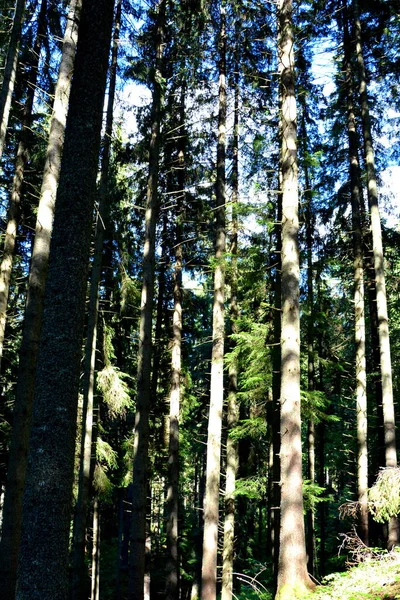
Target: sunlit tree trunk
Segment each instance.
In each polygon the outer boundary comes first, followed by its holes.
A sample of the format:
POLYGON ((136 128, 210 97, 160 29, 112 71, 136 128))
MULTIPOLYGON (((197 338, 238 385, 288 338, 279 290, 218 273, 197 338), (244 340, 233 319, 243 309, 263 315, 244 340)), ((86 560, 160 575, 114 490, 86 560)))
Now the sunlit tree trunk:
POLYGON ((111 59, 106 122, 104 137, 100 180, 98 195, 98 210, 92 271, 91 275, 84 369, 81 450, 78 489, 78 495, 74 518, 72 567, 73 571, 72 590, 72 600, 79 600, 83 595, 86 579, 85 550, 85 541, 91 481, 92 437, 93 424, 94 394, 99 299, 98 295, 102 269, 102 260, 105 230, 107 219, 107 209, 108 195, 107 190, 111 149, 114 103, 117 71, 118 49, 121 15, 121 0, 117 0, 112 53, 111 59))
POLYGON ((29 156, 31 141, 31 130, 32 112, 38 74, 38 68, 41 49, 46 29, 47 0, 42 0, 38 20, 38 27, 34 45, 30 54, 28 65, 28 76, 26 82, 26 98, 22 116, 22 126, 18 145, 16 163, 14 176, 4 244, 4 249, 0 269, 0 365, 2 360, 4 345, 7 307, 12 268, 19 222, 25 169, 29 161, 29 156))
POLYGON ((355 328, 355 365, 356 387, 357 439, 357 477, 358 499, 360 505, 359 524, 359 535, 363 542, 368 546, 368 458, 367 435, 367 390, 365 336, 364 267, 361 221, 361 202, 360 171, 358 157, 358 142, 353 100, 353 88, 351 64, 350 65, 351 52, 347 20, 345 14, 344 27, 344 68, 346 79, 347 109, 347 130, 349 142, 349 153, 352 219, 354 266, 354 294, 355 328))
POLYGON ((93 504, 93 517, 92 540, 91 574, 91 600, 99 600, 100 596, 100 543, 101 539, 100 510, 98 495, 96 493, 93 504))
POLYGON ((204 503, 204 524, 201 593, 201 600, 216 600, 217 570, 217 553, 220 477, 221 436, 224 384, 223 386, 224 336, 225 332, 224 319, 225 272, 224 264, 225 244, 225 214, 226 192, 225 188, 226 124, 226 8, 223 0, 220 9, 219 60, 219 98, 216 193, 217 208, 215 212, 216 226, 213 315, 213 335, 211 365, 210 404, 208 422, 207 446, 206 483, 204 503))
MULTIPOLYGON (((387 303, 381 224, 379 212, 376 170, 371 128, 367 87, 367 79, 362 47, 361 28, 357 0, 353 0, 356 55, 358 64, 360 83, 359 93, 360 97, 362 125, 364 142, 364 149, 367 173, 369 211, 370 209, 377 302, 379 342, 380 352, 380 366, 381 370, 385 449, 385 467, 393 467, 397 466, 396 438, 392 375, 387 303)), ((399 527, 397 518, 393 517, 389 523, 388 539, 387 544, 389 549, 399 543, 399 527)))
POLYGON ((174 240, 175 252, 173 331, 171 358, 171 381, 169 427, 169 461, 167 507, 167 565, 166 600, 179 600, 179 547, 178 543, 179 503, 179 423, 181 392, 181 356, 182 334, 182 270, 183 250, 182 246, 183 236, 183 221, 185 198, 185 152, 186 142, 185 119, 185 107, 186 85, 182 84, 180 106, 178 156, 176 167, 177 175, 176 209, 175 242, 174 240))
POLYGON ((165 19, 165 0, 160 0, 158 7, 156 42, 156 64, 153 88, 151 139, 149 153, 149 174, 147 188, 143 266, 143 283, 142 287, 138 358, 136 411, 134 440, 133 489, 131 545, 129 583, 129 600, 142 600, 144 593, 146 520, 146 496, 148 471, 149 423, 149 414, 151 402, 152 315, 153 309, 155 257, 155 236, 159 207, 157 190, 159 166, 160 126, 163 96, 162 65, 165 19))
POLYGON ((74 0, 71 4, 64 37, 63 50, 56 89, 40 198, 38 211, 34 245, 32 253, 22 339, 20 353, 18 375, 13 415, 13 426, 10 445, 6 491, 3 510, 3 524, 0 548, 0 579, 3 583, 4 597, 10 597, 7 589, 15 589, 15 583, 19 542, 21 530, 23 492, 25 479, 37 357, 43 309, 43 301, 52 226, 53 209, 60 167, 65 124, 77 37, 77 20, 81 4, 81 0, 74 0))
POLYGON ((2 87, 0 93, 0 160, 3 153, 6 137, 10 111, 13 91, 14 89, 17 69, 20 40, 25 7, 25 0, 16 0, 13 23, 5 65, 2 87))
POLYGON ((16 599, 66 600, 68 593, 68 558, 77 410, 90 242, 98 166, 103 107, 113 15, 113 0, 83 0, 75 71, 72 84, 65 138, 64 152, 57 195, 46 291, 44 315, 35 389, 35 397, 24 501, 23 521, 17 580, 16 599))
POLYGON ((279 31, 278 50, 281 96, 281 118, 282 122, 281 139, 282 199, 282 322, 281 345, 281 452, 281 505, 280 549, 276 600, 293 600, 306 594, 313 586, 307 572, 307 557, 306 553, 303 508, 300 397, 300 319, 299 304, 298 189, 297 141, 292 7, 292 0, 278 0, 278 25, 279 31))
MULTIPOLYGON (((239 416, 237 397, 237 384, 238 368, 237 359, 233 359, 229 367, 229 390, 227 402, 227 432, 226 463, 226 479, 224 503, 225 507, 224 528, 221 600, 232 600, 233 588, 234 543, 235 521, 235 499, 236 477, 239 459, 238 452, 238 443, 228 434, 236 426, 239 416)), ((239 189, 239 65, 238 51, 239 37, 238 27, 236 27, 235 68, 234 109, 233 154, 232 181, 232 214, 230 251, 231 257, 230 296, 230 315, 232 326, 232 333, 238 333, 237 321, 239 316, 237 295, 238 291, 238 266, 237 262, 238 244, 238 211, 239 189)))

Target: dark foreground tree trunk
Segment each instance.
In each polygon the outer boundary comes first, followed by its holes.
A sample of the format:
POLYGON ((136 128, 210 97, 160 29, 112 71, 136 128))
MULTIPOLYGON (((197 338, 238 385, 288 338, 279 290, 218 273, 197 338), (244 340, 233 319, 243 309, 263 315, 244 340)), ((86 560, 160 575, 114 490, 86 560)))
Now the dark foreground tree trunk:
POLYGON ((3 523, 0 554, 0 597, 10 597, 15 584, 22 516, 22 503, 26 469, 39 338, 43 312, 43 300, 47 269, 53 218, 54 203, 59 176, 67 110, 77 39, 77 19, 79 15, 81 0, 72 0, 64 37, 63 50, 56 89, 40 198, 38 210, 34 245, 32 255, 20 353, 18 375, 13 414, 13 423, 8 462, 7 480, 3 511, 3 523))
POLYGON ((83 0, 75 73, 73 78, 62 165, 56 204, 54 225, 45 298, 45 308, 38 363, 29 458, 24 499, 24 511, 16 597, 20 600, 66 600, 68 593, 68 551, 75 444, 77 405, 91 226, 95 195, 104 96, 113 13, 113 0, 83 0))

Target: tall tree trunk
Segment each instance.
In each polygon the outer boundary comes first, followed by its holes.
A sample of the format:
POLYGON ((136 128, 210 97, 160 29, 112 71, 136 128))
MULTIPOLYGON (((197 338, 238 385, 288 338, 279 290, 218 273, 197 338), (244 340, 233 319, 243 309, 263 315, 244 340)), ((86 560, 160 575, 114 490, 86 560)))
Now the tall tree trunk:
POLYGON ((21 600, 26 598, 47 600, 66 599, 68 594, 68 553, 78 394, 91 230, 95 195, 104 97, 113 15, 113 0, 83 0, 75 70, 71 91, 63 157, 56 203, 54 224, 46 288, 45 309, 38 362, 30 448, 24 499, 24 512, 20 551, 16 599, 21 600))
MULTIPOLYGON (((376 170, 371 128, 367 87, 367 78, 363 55, 360 20, 357 0, 353 0, 356 55, 358 64, 360 83, 359 88, 364 146, 367 174, 369 207, 370 211, 377 301, 381 377, 382 383, 382 395, 384 426, 385 450, 385 467, 397 467, 396 437, 390 345, 386 289, 385 279, 381 224, 379 212, 376 170)), ((399 543, 399 527, 397 517, 392 517, 389 523, 387 546, 391 548, 399 543)))
POLYGON ((104 138, 100 181, 98 194, 99 202, 98 207, 93 264, 91 276, 86 344, 85 350, 83 393, 82 429, 79 480, 77 504, 75 509, 73 539, 73 555, 72 566, 73 570, 72 593, 73 600, 78 600, 83 597, 86 577, 85 552, 85 541, 91 481, 92 434, 93 424, 94 393, 99 301, 98 295, 102 269, 102 262, 104 239, 107 217, 107 209, 108 195, 107 191, 110 160, 117 67, 121 14, 121 0, 117 0, 111 61, 106 122, 104 138))
POLYGON ((0 577, 4 597, 11 597, 11 593, 5 590, 15 590, 18 551, 21 532, 22 506, 27 460, 36 367, 43 309, 43 301, 52 226, 53 209, 59 174, 69 93, 74 61, 78 29, 76 21, 79 16, 81 0, 72 0, 64 37, 63 50, 56 89, 40 198, 38 210, 35 239, 32 254, 22 338, 19 361, 19 367, 13 415, 13 425, 10 445, 6 489, 3 511, 3 524, 0 548, 0 577))
POLYGON ((224 385, 223 380, 224 348, 224 336, 225 332, 224 319, 225 272, 224 264, 225 244, 225 227, 226 181, 225 168, 226 146, 226 11, 225 0, 222 0, 220 10, 219 59, 219 103, 218 126, 217 165, 216 198, 217 205, 216 216, 216 228, 214 286, 213 315, 213 338, 211 362, 210 405, 209 410, 207 444, 206 485, 204 503, 204 523, 201 595, 201 600, 215 600, 216 596, 217 570, 217 550, 220 478, 221 436, 224 385))
POLYGON ((282 131, 281 147, 282 191, 282 319, 281 354, 281 517, 278 583, 276 598, 282 600, 299 598, 314 586, 308 575, 303 512, 301 432, 300 401, 300 323, 299 300, 298 201, 298 181, 294 49, 292 10, 292 0, 278 0, 278 22, 279 38, 278 45, 281 94, 281 109, 282 131))
POLYGON ((25 0, 16 0, 13 22, 5 65, 4 74, 0 96, 0 160, 3 153, 6 137, 10 111, 13 91, 14 89, 17 69, 20 40, 25 7, 25 0))
MULTIPOLYGON (((238 442, 232 439, 229 434, 237 424, 238 420, 237 384, 238 368, 237 359, 234 359, 229 366, 229 390, 227 402, 227 436, 226 459, 226 478, 224 503, 225 507, 223 551, 221 600, 231 600, 233 593, 234 534, 235 530, 235 500, 236 476, 239 462, 238 449, 238 442)), ((239 70, 239 56, 238 52, 239 36, 239 22, 237 18, 236 29, 234 99, 233 163, 232 172, 232 214, 230 252, 232 258, 230 282, 231 297, 230 302, 230 314, 233 335, 238 332, 237 324, 239 313, 237 294, 238 290, 238 266, 237 262, 238 246, 238 212, 239 190, 239 70)))
POLYGON ((355 322, 355 364, 356 386, 357 438, 357 477, 358 501, 360 506, 359 519, 359 535, 363 542, 368 546, 368 458, 367 435, 367 389, 365 337, 364 269, 361 221, 361 197, 360 172, 358 158, 358 142, 353 100, 353 87, 351 66, 350 62, 351 56, 350 40, 348 30, 347 16, 345 13, 344 28, 344 67, 346 78, 347 110, 347 128, 349 143, 349 154, 352 216, 354 267, 354 300, 355 322))
POLYGON ((38 75, 38 69, 41 47, 46 31, 47 1, 42 0, 38 20, 38 28, 28 64, 28 76, 26 82, 26 98, 22 116, 22 126, 18 146, 16 163, 10 204, 2 259, 0 269, 0 366, 3 354, 6 322, 6 316, 13 259, 15 250, 21 203, 25 168, 29 160, 29 150, 31 134, 31 126, 33 105, 38 75))
POLYGON ((176 166, 177 174, 176 213, 175 240, 174 302, 172 350, 171 355, 171 385, 170 396, 168 481, 167 508, 167 565, 166 600, 179 600, 179 550, 178 541, 179 493, 179 424, 181 389, 181 355, 182 333, 182 266, 183 250, 182 246, 183 236, 183 215, 185 199, 185 149, 186 145, 185 118, 185 106, 186 86, 184 83, 181 90, 179 128, 178 158, 176 166))
POLYGON ((131 546, 129 584, 129 600, 143 600, 144 589, 146 522, 146 498, 148 470, 149 424, 149 414, 151 402, 152 315, 153 309, 155 256, 155 236, 159 207, 157 189, 159 166, 160 129, 163 94, 162 72, 165 19, 165 0, 160 0, 158 7, 156 42, 156 63, 153 92, 151 137, 149 153, 149 174, 147 188, 143 266, 143 278, 139 335, 136 408, 134 442, 133 487, 131 546))
POLYGON ((98 494, 95 495, 93 506, 93 522, 92 545, 91 575, 91 600, 99 600, 100 596, 100 545, 101 537, 100 510, 98 494))

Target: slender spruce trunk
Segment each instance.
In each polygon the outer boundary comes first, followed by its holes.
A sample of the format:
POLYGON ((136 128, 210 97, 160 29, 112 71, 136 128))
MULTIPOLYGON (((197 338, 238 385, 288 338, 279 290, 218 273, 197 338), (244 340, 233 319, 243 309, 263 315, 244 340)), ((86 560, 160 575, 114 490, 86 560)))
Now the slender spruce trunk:
POLYGON ((185 112, 186 85, 182 84, 179 113, 179 132, 178 155, 176 167, 177 176, 175 243, 175 255, 174 288, 173 334, 171 356, 171 381, 169 427, 169 446, 167 508, 167 563, 166 600, 179 600, 179 582, 180 578, 178 537, 179 533, 179 423, 181 392, 181 356, 182 334, 182 299, 183 221, 185 198, 185 151, 186 147, 185 112))
MULTIPOLYGON (((236 478, 239 461, 239 455, 238 442, 231 438, 230 433, 237 424, 239 415, 237 392, 238 362, 235 358, 229 365, 229 388, 227 404, 226 478, 224 504, 225 508, 223 550, 221 600, 231 600, 233 593, 234 538, 235 530, 235 498, 236 478)), ((234 120, 233 143, 232 190, 232 214, 230 248, 231 264, 230 287, 231 291, 230 302, 230 314, 232 333, 236 334, 238 330, 237 322, 239 317, 238 294, 238 212, 239 190, 239 64, 238 46, 239 42, 239 22, 237 19, 236 30, 234 88, 234 120)))
POLYGON ((2 536, 0 546, 0 575, 2 596, 11 597, 9 590, 15 589, 18 550, 21 531, 23 493, 26 470, 36 367, 43 309, 43 299, 47 268, 51 234, 54 202, 59 175, 66 117, 77 38, 77 20, 79 16, 81 0, 72 0, 64 37, 63 50, 56 89, 40 198, 38 211, 34 245, 32 253, 18 372, 8 466, 6 491, 4 500, 2 536))
POLYGON ((15 84, 17 70, 19 49, 20 43, 22 26, 25 8, 25 0, 16 0, 13 22, 6 60, 2 85, 0 93, 0 160, 4 150, 12 98, 15 84))
POLYGON ((23 520, 16 596, 17 600, 66 600, 68 593, 68 558, 78 394, 91 230, 96 187, 103 107, 113 15, 114 0, 83 0, 75 71, 72 85, 59 187, 58 187, 45 300, 45 307, 38 362, 31 436, 24 500, 23 520))
POLYGON ((355 365, 356 387, 357 439, 357 481, 359 509, 359 536, 367 546, 369 541, 368 528, 368 458, 367 435, 367 394, 365 313, 364 290, 364 271, 363 248, 361 216, 361 198, 360 169, 358 159, 358 141, 353 99, 353 81, 350 61, 351 57, 351 52, 347 18, 345 13, 344 22, 344 68, 346 80, 347 110, 347 130, 349 142, 349 157, 352 217, 354 267, 354 303, 355 325, 355 365))
POLYGON ((23 189, 24 173, 30 157, 32 112, 38 74, 38 67, 42 43, 46 32, 47 0, 42 0, 38 17, 38 27, 33 47, 31 51, 28 63, 28 76, 26 82, 26 98, 22 116, 22 126, 18 145, 16 163, 14 176, 4 244, 4 249, 0 269, 0 365, 2 360, 5 338, 6 316, 13 260, 15 251, 23 189))
POLYGON ((215 212, 216 224, 214 285, 213 316, 213 334, 211 366, 210 402, 208 422, 207 445, 206 484, 204 503, 204 525, 201 594, 201 600, 215 600, 217 591, 217 553, 220 479, 221 436, 224 386, 223 376, 224 354, 224 337, 225 333, 224 314, 225 279, 225 224, 226 182, 225 166, 226 152, 226 15, 226 2, 222 0, 220 8, 220 29, 218 45, 219 55, 219 102, 218 125, 217 164, 216 196, 217 208, 215 212))
POLYGON ((117 0, 110 70, 110 78, 103 148, 100 180, 98 194, 98 212, 96 228, 94 253, 90 287, 87 333, 85 353, 83 390, 82 429, 79 477, 78 486, 78 495, 74 518, 72 570, 73 568, 72 591, 72 600, 78 600, 83 597, 86 579, 85 550, 85 542, 91 482, 92 439, 93 421, 95 375, 99 300, 98 294, 101 277, 104 240, 107 218, 107 211, 108 195, 107 191, 111 148, 118 54, 121 14, 121 0, 117 0))
POLYGON ((301 428, 300 405, 300 321, 299 298, 298 201, 298 179, 294 49, 292 6, 291 0, 278 0, 278 24, 279 34, 278 45, 281 94, 281 118, 282 220, 282 321, 281 344, 281 393, 280 397, 281 409, 281 517, 279 562, 276 600, 293 600, 302 596, 314 586, 307 572, 307 561, 303 512, 301 428))
MULTIPOLYGON (((379 343, 380 351, 380 366, 381 370, 385 449, 385 467, 397 467, 396 437, 391 358, 386 287, 385 282, 384 261, 380 215, 379 214, 377 181, 375 161, 372 137, 367 86, 367 78, 363 54, 360 19, 357 0, 353 0, 355 39, 355 47, 359 73, 359 89, 364 146, 367 175, 369 208, 370 212, 377 302, 379 343)), ((389 522, 387 546, 390 549, 399 543, 399 526, 397 517, 392 517, 389 522)))
POLYGON ((91 600, 99 600, 100 596, 100 550, 101 532, 100 509, 100 504, 98 495, 96 494, 94 498, 93 509, 92 545, 91 568, 91 600))
POLYGON ((163 97, 163 54, 165 19, 165 0, 159 0, 158 9, 156 39, 156 64, 153 88, 151 139, 149 151, 149 172, 147 188, 143 266, 143 278, 139 335, 136 408, 134 439, 134 448, 131 545, 129 580, 129 600, 143 600, 144 593, 146 522, 146 497, 148 472, 149 424, 149 415, 151 403, 152 314, 153 310, 155 257, 155 237, 159 208, 159 202, 157 190, 159 167, 160 131, 163 97))

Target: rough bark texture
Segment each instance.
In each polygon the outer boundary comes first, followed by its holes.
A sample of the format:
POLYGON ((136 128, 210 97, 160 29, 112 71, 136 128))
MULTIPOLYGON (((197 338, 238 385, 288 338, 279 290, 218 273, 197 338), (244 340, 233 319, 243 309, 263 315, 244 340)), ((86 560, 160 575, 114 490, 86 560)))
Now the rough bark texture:
POLYGON ((56 90, 40 199, 39 203, 34 246, 32 253, 19 363, 18 375, 13 415, 13 426, 10 445, 6 488, 3 512, 3 525, 0 552, 0 579, 3 583, 1 589, 5 597, 12 597, 8 590, 15 589, 17 562, 22 516, 22 503, 26 469, 37 358, 43 308, 43 299, 47 268, 53 217, 53 209, 60 166, 65 124, 77 37, 77 21, 81 0, 74 0, 71 4, 64 40, 63 51, 56 90))
MULTIPOLYGON (((358 64, 360 84, 359 88, 365 159, 367 171, 368 197, 371 220, 371 224, 376 290, 380 355, 380 366, 381 370, 385 449, 385 467, 397 467, 396 437, 390 345, 387 303, 381 224, 379 212, 376 170, 371 128, 367 87, 367 78, 363 55, 361 31, 357 0, 353 0, 356 56, 358 64)), ((389 549, 399 543, 399 527, 397 518, 393 517, 389 523, 388 539, 387 544, 389 549)))
MULTIPOLYGON (((227 402, 227 432, 225 496, 224 501, 225 509, 223 547, 222 580, 221 600, 232 600, 233 590, 234 539, 235 535, 235 498, 236 478, 239 460, 238 443, 229 436, 229 432, 236 426, 239 416, 237 396, 237 387, 238 365, 235 358, 229 366, 229 392, 227 402)), ((230 252, 232 258, 230 284, 231 293, 230 304, 230 317, 232 325, 232 333, 238 333, 237 321, 239 316, 237 296, 238 288, 238 266, 237 262, 238 244, 238 225, 239 175, 239 62, 238 54, 239 33, 236 28, 235 67, 235 84, 233 150, 232 185, 232 214, 230 252)))
POLYGON ((99 497, 96 495, 93 506, 93 536, 91 568, 91 600, 99 600, 100 596, 100 534, 101 536, 100 520, 99 497))
POLYGON ((157 56, 153 92, 151 137, 149 152, 149 175, 148 179, 145 224, 145 237, 143 263, 143 277, 139 334, 136 412, 135 420, 134 443, 132 522, 129 585, 129 600, 143 600, 144 594, 146 523, 146 495, 148 480, 149 413, 151 404, 151 365, 152 343, 152 319, 154 292, 155 248, 155 234, 159 208, 157 189, 159 166, 160 127, 163 95, 162 88, 162 64, 165 18, 165 0, 160 0, 158 7, 158 23, 155 43, 157 56))
POLYGON ((21 600, 43 600, 66 599, 68 594, 68 550, 75 443, 77 407, 90 237, 95 194, 104 96, 113 13, 113 0, 83 0, 75 71, 72 84, 63 158, 58 189, 45 298, 45 307, 39 353, 29 457, 24 500, 24 511, 16 599, 21 600))
POLYGON ((297 137, 292 10, 292 0, 279 0, 278 5, 278 16, 279 38, 278 44, 281 93, 281 112, 282 128, 281 151, 282 186, 282 306, 281 361, 281 512, 280 545, 277 590, 276 599, 282 600, 299 598, 313 587, 307 572, 307 563, 303 511, 300 399, 300 325, 299 300, 298 197, 297 137))
POLYGON ((6 61, 5 65, 4 74, 0 96, 0 160, 4 149, 8 124, 11 105, 12 96, 14 88, 18 62, 18 56, 25 5, 25 0, 16 0, 14 16, 6 61))
POLYGON ((224 305, 225 283, 224 255, 225 251, 225 214, 226 192, 225 188, 226 120, 226 24, 225 2, 221 6, 221 20, 219 42, 219 100, 216 195, 217 204, 216 217, 216 230, 213 315, 213 338, 211 364, 210 404, 208 422, 207 446, 206 483, 204 503, 204 524, 202 570, 201 600, 216 600, 218 522, 219 504, 221 440, 223 399, 224 388, 223 381, 224 346, 224 305))
POLYGON ((368 458, 367 435, 367 391, 366 358, 365 309, 364 294, 364 268, 361 217, 361 196, 360 171, 358 157, 358 141, 353 101, 353 91, 352 74, 350 61, 351 51, 347 20, 345 16, 344 29, 344 43, 345 61, 344 68, 346 79, 347 109, 347 128, 349 143, 349 151, 353 244, 354 268, 354 307, 355 329, 355 365, 356 387, 357 439, 357 478, 358 500, 360 504, 359 521, 359 536, 368 547, 368 458))
POLYGON ((75 510, 73 540, 73 564, 72 599, 77 600, 83 597, 87 575, 85 561, 85 541, 91 481, 92 438, 93 422, 95 370, 97 339, 97 331, 99 300, 98 295, 102 269, 102 263, 108 195, 107 191, 111 146, 118 52, 118 45, 121 15, 121 0, 118 0, 115 19, 115 23, 110 70, 106 123, 104 138, 100 181, 98 197, 98 214, 96 228, 94 253, 90 287, 87 334, 85 349, 83 392, 82 427, 81 449, 77 504, 75 510))

